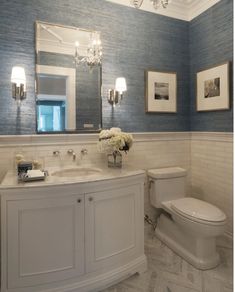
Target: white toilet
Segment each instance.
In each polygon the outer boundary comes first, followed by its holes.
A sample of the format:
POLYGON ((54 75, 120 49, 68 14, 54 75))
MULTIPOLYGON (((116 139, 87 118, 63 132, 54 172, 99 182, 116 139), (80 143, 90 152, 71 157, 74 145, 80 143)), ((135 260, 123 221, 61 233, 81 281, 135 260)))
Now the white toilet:
POLYGON ((150 201, 153 206, 164 210, 157 221, 156 234, 160 240, 161 240, 187 261, 197 268, 204 270, 213 268, 219 264, 219 256, 216 250, 216 236, 222 235, 225 229, 226 221, 226 215, 219 209, 213 205, 197 199, 186 197, 185 184, 185 180, 187 173, 185 169, 178 167, 166 168, 148 170, 148 174, 150 186, 150 201))

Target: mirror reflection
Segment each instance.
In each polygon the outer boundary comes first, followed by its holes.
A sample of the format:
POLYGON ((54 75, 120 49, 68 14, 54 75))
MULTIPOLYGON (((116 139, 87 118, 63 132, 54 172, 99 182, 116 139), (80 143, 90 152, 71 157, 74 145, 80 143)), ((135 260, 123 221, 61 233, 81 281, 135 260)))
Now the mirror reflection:
POLYGON ((96 31, 90 31, 78 28, 68 27, 42 22, 36 22, 36 97, 37 119, 37 132, 45 132, 82 131, 97 131, 101 129, 101 75, 102 45, 101 47, 100 33, 96 31))

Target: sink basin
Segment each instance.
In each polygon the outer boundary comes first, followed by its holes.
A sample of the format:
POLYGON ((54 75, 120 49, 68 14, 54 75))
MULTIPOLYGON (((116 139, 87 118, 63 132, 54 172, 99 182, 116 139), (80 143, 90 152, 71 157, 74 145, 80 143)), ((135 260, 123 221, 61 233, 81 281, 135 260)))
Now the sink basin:
POLYGON ((51 172, 51 176, 64 177, 71 177, 84 176, 88 176, 96 174, 101 173, 102 170, 97 168, 89 167, 82 167, 80 168, 72 168, 59 170, 52 173, 51 172))

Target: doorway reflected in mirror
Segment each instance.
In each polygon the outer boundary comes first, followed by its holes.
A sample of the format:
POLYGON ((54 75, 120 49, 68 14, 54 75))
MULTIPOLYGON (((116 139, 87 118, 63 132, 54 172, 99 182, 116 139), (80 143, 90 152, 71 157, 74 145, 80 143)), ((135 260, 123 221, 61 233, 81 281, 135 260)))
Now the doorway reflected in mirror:
POLYGON ((101 61, 102 49, 99 32, 41 22, 36 22, 36 81, 37 133, 56 132, 93 132, 98 131, 102 128, 101 113, 101 94, 102 72, 101 61), (91 59, 90 54, 96 54, 95 58, 91 59), (78 62, 78 56, 80 61, 78 62))

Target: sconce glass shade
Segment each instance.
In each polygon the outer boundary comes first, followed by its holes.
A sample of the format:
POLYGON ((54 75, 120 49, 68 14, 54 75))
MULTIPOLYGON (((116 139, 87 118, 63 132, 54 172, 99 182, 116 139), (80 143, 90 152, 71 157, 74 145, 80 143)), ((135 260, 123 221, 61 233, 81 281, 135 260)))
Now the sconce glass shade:
POLYGON ((119 92, 121 94, 127 90, 126 79, 123 77, 118 77, 116 80, 115 86, 115 90, 119 92))
POLYGON ((26 98, 26 77, 24 68, 16 66, 12 68, 11 80, 12 86, 12 96, 17 102, 17 106, 20 106, 22 100, 26 98))
POLYGON ((21 67, 16 66, 12 68, 11 81, 12 83, 16 83, 16 87, 17 85, 18 87, 22 84, 23 84, 25 88, 26 84, 26 77, 24 68, 22 67, 21 67))

